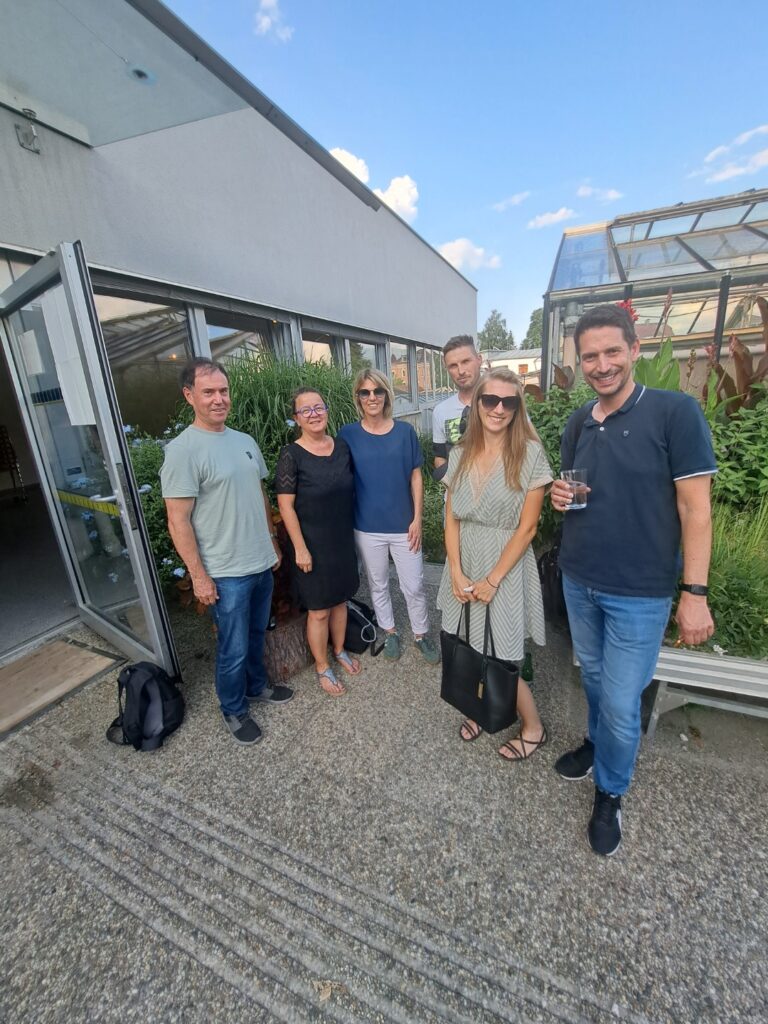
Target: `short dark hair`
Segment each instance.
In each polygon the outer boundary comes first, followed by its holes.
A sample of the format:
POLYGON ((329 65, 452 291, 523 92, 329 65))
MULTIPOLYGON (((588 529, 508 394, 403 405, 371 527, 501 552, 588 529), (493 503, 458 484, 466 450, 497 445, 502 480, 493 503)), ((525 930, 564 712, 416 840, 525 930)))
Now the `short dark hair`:
POLYGON ((462 347, 470 347, 475 351, 475 343, 472 335, 458 335, 449 339, 442 349, 443 359, 453 350, 462 347))
POLYGON ((604 327, 616 327, 620 329, 627 344, 630 348, 637 340, 637 336, 632 318, 624 308, 613 304, 602 304, 592 308, 582 315, 577 323, 573 336, 576 352, 580 352, 580 338, 585 331, 595 328, 604 327))
POLYGON ((182 391, 186 388, 193 389, 198 371, 203 375, 207 375, 216 371, 220 372, 228 379, 228 373, 224 366, 218 362, 206 357, 196 357, 188 362, 181 371, 179 380, 182 391))
POLYGON ((315 393, 322 399, 324 404, 326 401, 324 395, 316 388, 308 386, 300 386, 293 391, 291 399, 291 412, 296 413, 296 403, 298 398, 307 393, 315 393))

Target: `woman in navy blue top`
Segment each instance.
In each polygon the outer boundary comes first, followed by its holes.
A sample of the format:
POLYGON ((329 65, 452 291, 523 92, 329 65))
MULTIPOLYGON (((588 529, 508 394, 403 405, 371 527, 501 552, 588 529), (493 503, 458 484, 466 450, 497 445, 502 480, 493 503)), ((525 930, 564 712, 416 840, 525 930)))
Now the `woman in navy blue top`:
POLYGON ((423 458, 417 435, 411 425, 392 418, 394 397, 389 380, 377 370, 365 369, 358 374, 354 384, 355 401, 361 416, 360 422, 343 426, 338 435, 350 448, 355 481, 355 538, 359 554, 365 567, 377 622, 386 632, 384 656, 396 661, 401 655, 400 638, 396 630, 389 588, 389 556, 393 559, 407 607, 416 647, 429 663, 437 663, 440 655, 428 635, 429 621, 424 585, 421 546, 423 496, 421 469, 423 458))

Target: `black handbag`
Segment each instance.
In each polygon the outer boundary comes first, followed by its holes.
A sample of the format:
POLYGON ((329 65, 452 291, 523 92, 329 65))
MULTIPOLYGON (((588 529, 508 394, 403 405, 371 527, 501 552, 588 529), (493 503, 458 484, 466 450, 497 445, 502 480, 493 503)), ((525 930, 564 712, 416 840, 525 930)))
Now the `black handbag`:
POLYGON ((517 696, 519 672, 517 664, 496 657, 490 622, 490 609, 486 607, 483 652, 476 651, 469 643, 469 602, 464 607, 465 637, 460 637, 461 615, 455 634, 442 630, 440 635, 442 662, 441 698, 490 733, 495 733, 507 728, 517 720, 517 696))

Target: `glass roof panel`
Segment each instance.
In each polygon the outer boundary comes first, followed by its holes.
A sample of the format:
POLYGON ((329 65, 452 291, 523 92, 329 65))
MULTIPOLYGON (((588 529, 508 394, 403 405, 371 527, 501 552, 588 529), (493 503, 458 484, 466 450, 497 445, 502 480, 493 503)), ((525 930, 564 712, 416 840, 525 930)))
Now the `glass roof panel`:
POLYGON ((0 0, 0 102, 16 110, 33 109, 39 121, 93 146, 248 107, 248 103, 124 0, 67 0, 66 5, 45 0, 0 0))
POLYGON ((757 221, 768 221, 768 201, 763 201, 763 202, 756 204, 754 208, 746 218, 745 223, 753 223, 757 221))
POLYGON ((696 231, 737 225, 744 215, 747 204, 740 204, 742 205, 707 211, 702 214, 696 226, 696 231))
POLYGON ((689 215, 682 217, 660 219, 653 222, 649 236, 649 238, 654 238, 684 234, 690 230, 695 219, 695 215, 689 215))
POLYGON ((614 226, 610 229, 616 244, 620 244, 636 241, 641 241, 645 239, 650 223, 647 221, 642 223, 614 226))
POLYGON ((708 262, 715 264, 717 260, 726 259, 737 259, 741 257, 747 257, 757 253, 764 253, 765 262, 768 262, 768 239, 743 228, 737 228, 728 230, 704 234, 696 234, 690 240, 689 244, 708 262))
POLYGON ((675 275, 695 273, 705 268, 674 240, 647 242, 620 246, 618 252, 627 277, 630 281, 675 275))
POLYGON ((599 231, 565 235, 554 273, 552 289, 556 291, 582 287, 588 287, 617 282, 620 278, 608 241, 607 233, 604 228, 599 231))

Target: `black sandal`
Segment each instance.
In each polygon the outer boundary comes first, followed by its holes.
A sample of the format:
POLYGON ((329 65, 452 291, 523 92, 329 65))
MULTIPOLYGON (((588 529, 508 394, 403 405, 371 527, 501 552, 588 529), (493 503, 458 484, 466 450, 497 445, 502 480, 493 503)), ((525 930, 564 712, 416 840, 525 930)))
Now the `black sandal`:
POLYGON ((514 763, 529 759, 537 750, 548 742, 548 736, 546 727, 542 725, 542 735, 538 741, 525 740, 520 734, 507 741, 500 747, 498 752, 500 757, 505 761, 514 763), (515 741, 519 742, 522 748, 522 752, 512 745, 515 741), (511 756, 508 756, 501 752, 504 750, 508 750, 511 756))
POLYGON ((461 740, 466 743, 473 742, 482 734, 483 730, 477 723, 469 720, 465 720, 460 727, 459 734, 461 740), (466 728, 472 735, 464 736, 462 731, 466 728), (473 730, 478 730, 474 732, 473 730))

